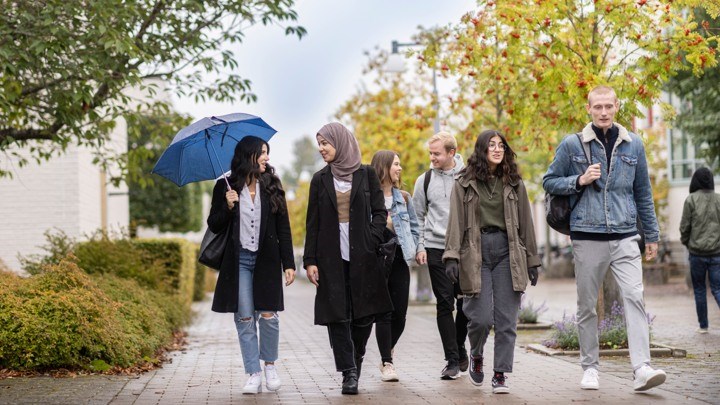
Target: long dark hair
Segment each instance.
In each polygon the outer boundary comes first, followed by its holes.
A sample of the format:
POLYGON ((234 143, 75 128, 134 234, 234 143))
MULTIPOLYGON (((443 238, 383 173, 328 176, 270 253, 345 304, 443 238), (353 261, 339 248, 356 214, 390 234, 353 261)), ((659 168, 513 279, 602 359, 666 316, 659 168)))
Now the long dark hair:
POLYGON ((511 182, 518 182, 521 178, 517 165, 515 162, 516 154, 511 148, 503 134, 496 130, 487 130, 480 133, 477 138, 472 154, 468 159, 467 164, 461 171, 462 175, 472 180, 479 180, 487 182, 492 174, 502 179, 504 184, 508 184, 511 182), (496 136, 500 137, 505 147, 504 155, 502 162, 498 165, 493 173, 490 172, 487 158, 488 146, 491 138, 496 136))
POLYGON ((261 186, 270 196, 271 212, 284 214, 286 211, 285 194, 280 179, 275 173, 275 169, 267 163, 265 173, 260 173, 260 168, 257 162, 258 157, 262 155, 262 148, 265 144, 269 154, 270 149, 269 145, 263 140, 257 137, 251 136, 246 136, 239 141, 235 148, 234 155, 231 164, 231 173, 229 177, 229 182, 238 192, 242 190, 249 179, 254 178, 258 180, 261 186))
POLYGON ((394 187, 400 189, 402 186, 402 182, 401 177, 397 182, 390 180, 390 172, 395 156, 400 156, 392 150, 380 150, 375 153, 372 158, 371 163, 377 174, 380 181, 381 187, 387 179, 390 181, 394 187))
POLYGON ((693 173, 690 184, 689 188, 689 192, 692 193, 699 190, 714 190, 714 177, 712 172, 709 168, 705 167, 700 167, 693 173))

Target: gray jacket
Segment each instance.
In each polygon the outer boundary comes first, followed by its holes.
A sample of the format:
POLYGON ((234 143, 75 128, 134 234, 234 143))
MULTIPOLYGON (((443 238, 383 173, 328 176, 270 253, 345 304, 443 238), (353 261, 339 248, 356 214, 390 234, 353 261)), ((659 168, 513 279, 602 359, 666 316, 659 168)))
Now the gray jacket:
POLYGON ((428 188, 427 196, 425 195, 424 186, 425 173, 419 176, 415 183, 413 195, 413 203, 417 216, 420 232, 420 236, 416 252, 423 252, 427 248, 445 249, 445 235, 448 222, 450 206, 450 198, 456 175, 463 169, 464 165, 462 155, 455 153, 455 167, 447 171, 443 171, 439 169, 432 169, 432 174, 428 188))

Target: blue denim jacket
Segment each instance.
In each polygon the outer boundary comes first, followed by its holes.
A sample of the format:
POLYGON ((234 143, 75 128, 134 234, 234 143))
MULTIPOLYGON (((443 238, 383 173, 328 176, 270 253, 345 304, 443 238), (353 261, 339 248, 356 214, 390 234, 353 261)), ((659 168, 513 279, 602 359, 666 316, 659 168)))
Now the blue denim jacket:
POLYGON ((392 187, 393 200, 392 205, 389 211, 397 237, 402 248, 403 256, 409 266, 411 260, 415 258, 416 249, 419 239, 419 225, 410 195, 406 193, 408 201, 406 201, 399 189, 392 187))
MULTIPOLYGON (((659 241, 659 229, 656 217, 644 146, 641 138, 615 123, 619 130, 619 135, 613 148, 609 172, 604 145, 597 138, 590 123, 582 130, 582 141, 591 145, 592 155, 590 164, 601 163, 601 178, 595 181, 602 189, 596 192, 592 186, 587 186, 571 216, 570 225, 571 231, 594 233, 629 233, 636 230, 638 215, 644 230, 646 241, 650 243, 659 241)), ((553 161, 543 177, 543 187, 547 193, 558 195, 576 195, 580 190, 576 188, 577 178, 585 172, 589 164, 586 157, 585 152, 576 135, 572 134, 565 137, 558 147, 553 161)))

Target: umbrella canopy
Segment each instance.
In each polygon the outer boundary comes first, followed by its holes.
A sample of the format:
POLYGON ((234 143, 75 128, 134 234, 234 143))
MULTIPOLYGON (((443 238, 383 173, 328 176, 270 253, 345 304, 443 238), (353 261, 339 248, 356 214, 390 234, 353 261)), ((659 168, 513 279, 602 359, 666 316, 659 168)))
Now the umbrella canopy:
POLYGON ((168 179, 177 185, 182 186, 191 182, 216 179, 230 170, 230 166, 236 144, 245 136, 255 136, 267 141, 277 132, 260 118, 249 114, 239 113, 228 114, 228 115, 208 117, 199 120, 179 131, 153 168, 152 172, 168 179))

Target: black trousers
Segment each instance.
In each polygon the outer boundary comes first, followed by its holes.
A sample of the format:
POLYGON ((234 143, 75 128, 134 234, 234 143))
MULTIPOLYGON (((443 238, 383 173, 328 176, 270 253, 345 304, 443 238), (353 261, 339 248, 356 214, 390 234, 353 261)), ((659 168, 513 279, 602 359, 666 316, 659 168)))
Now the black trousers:
POLYGON ((391 352, 397 343, 405 328, 408 305, 409 294, 410 276, 409 268, 403 257, 402 248, 398 246, 395 256, 387 281, 390 295, 394 310, 377 317, 376 322, 376 338, 381 357, 382 362, 393 362, 391 352))
POLYGON ((344 321, 327 324, 329 334, 330 344, 332 348, 337 370, 341 372, 355 369, 359 369, 365 354, 367 341, 371 333, 374 320, 374 316, 370 316, 356 319, 353 318, 353 305, 351 297, 349 270, 349 262, 343 260, 343 270, 345 274, 346 306, 346 320, 344 321))
POLYGON ((467 356, 465 345, 468 321, 462 309, 463 303, 461 298, 455 298, 462 295, 458 283, 452 283, 445 273, 445 267, 442 259, 443 249, 426 248, 429 272, 431 280, 432 289, 437 301, 436 307, 437 311, 437 324, 443 346, 446 361, 458 361, 462 357, 467 356), (453 312, 456 308, 457 312, 455 319, 453 319, 453 312))

